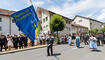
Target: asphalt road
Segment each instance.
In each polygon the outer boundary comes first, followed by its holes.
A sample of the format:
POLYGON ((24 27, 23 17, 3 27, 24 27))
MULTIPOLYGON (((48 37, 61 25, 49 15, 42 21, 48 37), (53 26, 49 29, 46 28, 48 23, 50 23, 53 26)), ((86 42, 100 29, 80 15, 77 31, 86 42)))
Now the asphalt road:
POLYGON ((47 56, 46 52, 46 48, 42 48, 36 49, 25 51, 15 53, 3 55, 0 55, 0 60, 105 60, 105 46, 101 46, 97 48, 99 49, 97 51, 93 51, 90 49, 89 49, 88 45, 86 46, 82 44, 81 47, 82 48, 77 48, 74 46, 70 46, 66 44, 67 45, 60 45, 54 46, 53 50, 54 48, 54 56, 47 56))

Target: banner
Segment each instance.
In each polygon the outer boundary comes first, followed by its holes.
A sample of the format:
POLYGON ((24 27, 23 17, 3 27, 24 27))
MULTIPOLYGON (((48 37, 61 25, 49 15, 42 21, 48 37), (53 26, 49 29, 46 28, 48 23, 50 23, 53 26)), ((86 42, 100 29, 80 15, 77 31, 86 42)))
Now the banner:
POLYGON ((14 13, 11 15, 13 18, 13 19, 15 22, 18 28, 28 37, 29 37, 30 40, 34 41, 35 39, 35 37, 36 39, 40 31, 40 26, 39 25, 40 23, 34 8, 32 4, 31 6, 28 7, 19 11, 14 13))

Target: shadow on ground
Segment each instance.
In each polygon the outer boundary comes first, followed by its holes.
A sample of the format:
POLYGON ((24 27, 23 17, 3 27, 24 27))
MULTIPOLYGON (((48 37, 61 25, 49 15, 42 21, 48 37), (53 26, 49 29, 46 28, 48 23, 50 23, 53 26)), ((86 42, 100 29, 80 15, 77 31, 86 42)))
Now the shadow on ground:
POLYGON ((59 57, 56 57, 62 54, 60 53, 54 53, 53 56, 58 60, 60 60, 59 57))
POLYGON ((81 48, 85 48, 83 47, 78 47, 81 48))
POLYGON ((54 53, 53 56, 57 56, 61 55, 61 53, 54 53))
POLYGON ((91 52, 103 52, 100 50, 91 50, 91 52))

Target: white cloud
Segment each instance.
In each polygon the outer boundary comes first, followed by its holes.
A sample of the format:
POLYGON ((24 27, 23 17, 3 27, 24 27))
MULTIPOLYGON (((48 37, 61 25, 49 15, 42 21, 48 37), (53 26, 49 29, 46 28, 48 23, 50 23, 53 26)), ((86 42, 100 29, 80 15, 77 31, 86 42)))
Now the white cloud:
POLYGON ((97 12, 97 10, 87 15, 86 17, 90 17, 94 16, 97 12))
POLYGON ((33 4, 38 7, 39 6, 41 6, 45 3, 42 1, 33 1, 33 4))
MULTIPOLYGON (((42 0, 34 0, 36 1, 32 1, 32 4, 36 7, 42 6, 45 2, 42 0)), ((30 0, 26 0, 27 4, 30 6, 31 5, 30 0)), ((51 0, 47 0, 49 1, 51 0)))
POLYGON ((98 0, 79 0, 81 1, 74 3, 66 2, 62 5, 64 6, 58 6, 60 7, 53 6, 50 8, 48 9, 52 11, 60 14, 68 17, 78 14, 79 12, 86 11, 87 12, 89 10, 101 9, 99 8, 103 9, 105 6, 105 5, 102 4, 105 4, 105 0, 102 1, 98 0))
POLYGON ((105 10, 104 8, 101 12, 101 13, 97 18, 98 20, 102 20, 105 19, 105 10))

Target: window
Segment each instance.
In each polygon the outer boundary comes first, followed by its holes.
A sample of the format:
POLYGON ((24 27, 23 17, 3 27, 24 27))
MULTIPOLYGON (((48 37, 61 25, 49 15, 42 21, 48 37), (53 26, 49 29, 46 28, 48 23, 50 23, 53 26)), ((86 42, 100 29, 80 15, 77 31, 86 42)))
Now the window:
POLYGON ((13 21, 12 19, 12 23, 15 23, 14 19, 13 21))
POLYGON ((48 27, 48 25, 45 26, 48 27))
POLYGON ((20 31, 20 29, 17 30, 20 31))
POLYGON ((46 31, 48 29, 48 25, 46 25, 46 31))
POLYGON ((82 22, 82 20, 79 20, 79 22, 82 22))
POLYGON ((99 26, 102 27, 102 25, 99 26))
POLYGON ((70 25, 70 20, 69 23, 70 25))
POLYGON ((0 25, 0 31, 2 31, 2 27, 0 25))
POLYGON ((1 14, 3 12, 1 11, 0 11, 1 14))
POLYGON ((69 30, 70 32, 70 28, 69 26, 69 30))
POLYGON ((43 22, 45 22, 45 19, 43 19, 43 22))
POLYGON ((46 17, 46 21, 48 21, 48 17, 46 17))
POLYGON ((76 24, 76 22, 73 23, 76 24))
POLYGON ((0 17, 0 22, 2 22, 2 19, 0 17))
POLYGON ((45 27, 46 26, 42 27, 45 28, 45 27))
POLYGON ((66 25, 68 22, 69 21, 66 21, 66 25))
POLYGON ((89 24, 92 25, 92 23, 89 24))
POLYGON ((45 11, 43 11, 43 14, 45 14, 45 11))

